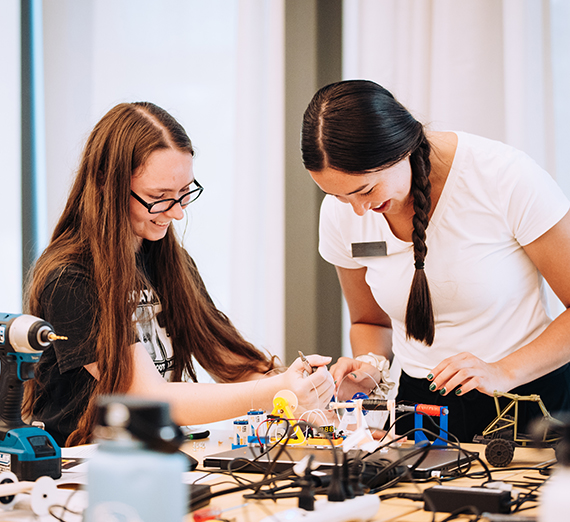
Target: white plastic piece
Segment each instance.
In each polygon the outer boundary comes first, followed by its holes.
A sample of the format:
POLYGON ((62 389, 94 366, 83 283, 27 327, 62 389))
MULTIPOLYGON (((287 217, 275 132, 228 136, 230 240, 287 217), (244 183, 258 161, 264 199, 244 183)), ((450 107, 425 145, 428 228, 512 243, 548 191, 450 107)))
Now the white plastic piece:
POLYGON ((17 483, 6 483, 0 485, 0 497, 12 496, 17 494, 30 492, 33 488, 33 482, 19 482, 17 483))
POLYGON ((341 522, 366 521, 374 518, 379 508, 380 500, 378 496, 374 495, 366 495, 339 502, 330 502, 327 500, 318 500, 315 504, 315 511, 307 511, 300 508, 289 509, 266 517, 260 522, 341 522))
POLYGON ((57 487, 53 479, 47 476, 39 477, 34 484, 31 494, 31 500, 30 502, 32 511, 37 515, 40 516, 48 515, 50 506, 56 504, 57 491, 57 487))
POLYGON ((570 495, 568 494, 570 489, 570 467, 560 466, 555 468, 548 480, 541 488, 541 501, 538 508, 538 522, 566 522, 570 521, 570 495))
MULTIPOLYGON (((31 315, 23 314, 16 317, 11 323, 9 332, 10 334, 10 342, 15 352, 36 354, 40 352, 30 344, 29 333, 33 326, 39 322, 45 322, 41 319, 31 315)), ((38 336, 35 340, 39 349, 42 350, 50 346, 51 342, 41 340, 38 331, 38 336)), ((45 326, 40 329, 46 329, 45 326)), ((48 332, 52 330, 47 328, 48 332)))
POLYGON ((16 501, 16 496, 17 494, 31 490, 34 482, 19 482, 17 477, 12 471, 5 471, 0 474, 0 498, 2 499, 0 502, 0 510, 10 510, 16 501), (14 497, 9 500, 8 502, 9 497, 14 497))
POLYGON ((310 459, 310 455, 307 455, 298 462, 293 466, 293 471, 297 476, 302 477, 304 476, 307 466, 311 465, 310 470, 316 470, 320 464, 310 459))
POLYGON ((513 485, 502 481, 496 481, 494 482, 489 482, 484 485, 484 487, 491 489, 496 489, 498 490, 512 492, 513 490, 513 485))
POLYGON ((370 431, 367 426, 365 427, 361 426, 354 432, 349 435, 343 442, 343 451, 347 452, 357 447, 361 450, 371 453, 377 449, 380 444, 379 440, 374 440, 370 431))
MULTIPOLYGON (((365 421, 361 410, 359 410, 355 407, 350 409, 353 411, 346 410, 342 417, 341 421, 337 429, 338 432, 345 432, 349 431, 353 432, 357 430, 365 421), (350 425, 353 428, 349 428, 350 425)), ((368 428, 367 424, 365 427, 368 428)))
POLYGON ((294 412, 298 406, 298 398, 292 390, 284 389, 279 391, 275 394, 274 399, 279 397, 285 399, 288 404, 290 409, 294 412))

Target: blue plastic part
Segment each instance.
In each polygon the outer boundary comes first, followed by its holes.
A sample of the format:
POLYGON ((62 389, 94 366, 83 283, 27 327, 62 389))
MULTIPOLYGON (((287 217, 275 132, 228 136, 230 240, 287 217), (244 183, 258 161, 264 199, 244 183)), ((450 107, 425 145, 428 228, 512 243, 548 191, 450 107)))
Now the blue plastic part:
POLYGON ((14 352, 7 354, 12 356, 16 359, 17 363, 17 376, 19 380, 23 382, 29 379, 31 377, 26 375, 22 375, 21 371, 22 363, 26 363, 30 364, 39 362, 40 358, 42 354, 41 351, 39 354, 27 353, 14 352))
MULTIPOLYGON (((369 399, 369 396, 366 394, 362 392, 357 392, 357 393, 353 395, 352 399, 355 400, 361 399, 364 400, 369 399)), ((367 415, 369 412, 368 410, 364 410, 362 411, 363 415, 367 415)))
POLYGON ((269 443, 269 437, 267 436, 261 436, 259 437, 255 435, 249 435, 247 441, 248 439, 248 443, 260 443, 265 444, 269 443))
POLYGON ((61 450, 51 435, 41 428, 32 426, 25 427, 9 430, 3 441, 0 442, 0 453, 9 453, 13 455, 17 455, 19 461, 40 461, 61 458, 61 450), (39 437, 43 439, 47 439, 54 449, 54 455, 43 457, 37 457, 32 444, 34 437, 39 437))
MULTIPOLYGON (((448 430, 448 418, 449 406, 440 406, 440 425, 439 438, 432 442, 432 445, 437 446, 447 446, 448 430)), ((414 415, 414 426, 416 430, 414 436, 415 443, 428 440, 426 434, 420 431, 423 427, 423 417, 427 413, 419 413, 416 411, 414 415)))

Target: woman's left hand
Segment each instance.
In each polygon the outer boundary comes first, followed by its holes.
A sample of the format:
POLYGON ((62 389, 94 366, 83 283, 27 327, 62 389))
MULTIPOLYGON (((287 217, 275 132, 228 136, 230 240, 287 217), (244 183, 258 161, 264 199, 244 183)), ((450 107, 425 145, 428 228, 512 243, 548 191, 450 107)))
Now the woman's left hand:
POLYGON ((495 391, 508 392, 513 386, 510 382, 508 376, 498 363, 487 363, 469 352, 463 352, 445 359, 433 369, 427 377, 431 381, 430 390, 445 396, 454 390, 457 395, 464 395, 470 391, 475 389, 482 393, 492 396, 495 391))

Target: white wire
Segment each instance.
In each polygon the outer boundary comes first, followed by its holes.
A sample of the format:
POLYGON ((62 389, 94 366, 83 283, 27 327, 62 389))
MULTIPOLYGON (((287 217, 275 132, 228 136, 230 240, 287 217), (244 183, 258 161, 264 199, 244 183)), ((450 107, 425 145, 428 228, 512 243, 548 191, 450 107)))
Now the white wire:
MULTIPOLYGON (((374 390, 379 386, 379 384, 374 377, 364 370, 358 370, 360 371, 369 377, 375 384, 375 386, 371 389, 374 390)), ((350 374, 346 374, 339 382, 336 388, 336 392, 335 396, 338 398, 341 385, 348 376, 350 374)), ((342 422, 342 417, 338 408, 335 411, 339 424, 342 422)), ((365 395, 369 395, 368 393, 365 395)))
MULTIPOLYGON (((262 378, 256 380, 256 382, 252 391, 251 404, 251 410, 257 410, 254 406, 254 401, 256 396, 255 391, 259 382, 263 379, 271 376, 271 374, 275 372, 277 374, 282 373, 288 369, 285 367, 278 367, 267 371, 262 378)), ((311 384, 316 395, 317 404, 320 400, 320 396, 316 387, 314 383, 311 380, 311 384)), ((305 410, 308 411, 314 411, 312 410, 305 410)))
MULTIPOLYGON (((322 409, 313 409, 311 410, 306 410, 299 418, 299 420, 303 420, 303 418, 306 414, 307 416, 310 414, 315 414, 319 416, 322 423, 322 425, 326 425, 328 422, 328 420, 322 409)), ((308 420, 307 418, 307 422, 311 422, 308 420)))
MULTIPOLYGON (((366 395, 368 395, 374 390, 379 387, 380 384, 374 377, 364 370, 358 370, 360 371, 369 377, 375 384, 375 385, 371 390, 370 392, 366 393, 366 395)), ((341 385, 348 376, 350 374, 346 374, 340 381, 336 387, 337 391, 336 395, 338 398, 341 385)))

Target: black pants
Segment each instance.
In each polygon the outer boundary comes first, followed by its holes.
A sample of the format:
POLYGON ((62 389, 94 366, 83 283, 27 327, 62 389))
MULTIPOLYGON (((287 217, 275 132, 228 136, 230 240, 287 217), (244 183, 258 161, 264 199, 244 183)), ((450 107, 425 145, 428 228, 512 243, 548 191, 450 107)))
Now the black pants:
MULTIPOLYGON (((475 435, 479 435, 497 415, 494 398, 474 390, 460 396, 455 395, 453 391, 446 396, 441 396, 438 391, 434 392, 429 391, 430 382, 426 379, 415 379, 402 371, 397 399, 397 404, 429 404, 449 407, 448 431, 462 442, 472 442, 475 435)), ((509 392, 520 395, 539 395, 550 414, 556 418, 557 414, 570 411, 570 363, 554 371, 529 383, 519 386, 509 392)), ((530 423, 537 418, 542 418, 542 413, 537 403, 530 401, 518 401, 518 433, 528 433, 530 423)), ((414 414, 400 415, 396 423, 396 432, 401 435, 414 428, 414 414)), ((423 428, 439 433, 439 428, 435 428, 428 419, 423 418, 423 428)), ((509 403, 509 399, 499 398, 501 409, 509 403)), ((439 418, 433 417, 434 421, 439 424, 439 418)), ((413 439, 413 433, 408 436, 413 439)))

